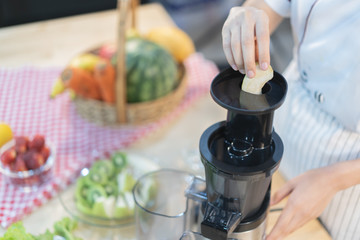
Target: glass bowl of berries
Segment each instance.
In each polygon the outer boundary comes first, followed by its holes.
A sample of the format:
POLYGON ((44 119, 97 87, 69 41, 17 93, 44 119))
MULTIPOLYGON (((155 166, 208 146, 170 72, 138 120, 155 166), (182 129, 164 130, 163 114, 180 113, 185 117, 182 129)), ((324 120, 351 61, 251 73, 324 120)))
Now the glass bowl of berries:
POLYGON ((6 183, 22 188, 25 191, 31 191, 36 189, 41 185, 47 182, 51 179, 53 172, 55 149, 50 143, 46 141, 44 136, 40 135, 36 135, 31 139, 26 136, 16 136, 15 138, 8 142, 0 148, 0 170, 6 183))

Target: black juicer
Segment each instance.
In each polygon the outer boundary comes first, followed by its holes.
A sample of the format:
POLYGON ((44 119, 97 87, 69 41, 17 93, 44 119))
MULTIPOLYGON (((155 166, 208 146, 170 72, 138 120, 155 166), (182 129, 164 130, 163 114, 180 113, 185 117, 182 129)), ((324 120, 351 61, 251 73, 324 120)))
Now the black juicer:
POLYGON ((242 81, 245 75, 228 68, 217 75, 211 84, 211 94, 215 102, 228 110, 226 121, 216 123, 208 128, 202 135, 200 141, 200 152, 202 162, 205 168, 207 201, 203 205, 203 219, 201 223, 201 234, 205 237, 212 239, 265 239, 266 217, 269 205, 272 174, 278 169, 283 152, 283 144, 280 138, 273 129, 273 120, 274 112, 284 101, 287 90, 287 84, 283 76, 275 72, 273 78, 263 87, 261 95, 250 94, 241 90, 242 81))

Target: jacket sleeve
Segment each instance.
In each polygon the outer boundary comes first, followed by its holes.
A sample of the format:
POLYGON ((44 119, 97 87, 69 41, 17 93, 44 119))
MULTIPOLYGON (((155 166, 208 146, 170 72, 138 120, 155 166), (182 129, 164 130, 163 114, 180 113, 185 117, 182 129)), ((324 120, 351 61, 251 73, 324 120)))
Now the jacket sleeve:
POLYGON ((266 3, 277 13, 281 16, 284 17, 290 17, 291 7, 291 0, 265 0, 266 3))

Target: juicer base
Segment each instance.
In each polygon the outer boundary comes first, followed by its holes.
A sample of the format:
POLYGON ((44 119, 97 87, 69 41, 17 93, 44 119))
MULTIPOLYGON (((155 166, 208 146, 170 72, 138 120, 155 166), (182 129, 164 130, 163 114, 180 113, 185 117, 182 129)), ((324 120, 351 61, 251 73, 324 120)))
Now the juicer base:
POLYGON ((247 231, 241 232, 234 232, 229 235, 228 239, 239 240, 264 240, 266 236, 266 220, 260 224, 260 225, 253 229, 247 231))

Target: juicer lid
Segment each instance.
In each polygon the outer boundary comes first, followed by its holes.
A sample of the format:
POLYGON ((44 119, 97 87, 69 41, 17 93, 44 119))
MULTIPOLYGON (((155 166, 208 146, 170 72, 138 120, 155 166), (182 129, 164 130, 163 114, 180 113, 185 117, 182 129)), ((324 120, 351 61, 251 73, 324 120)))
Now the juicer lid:
POLYGON ((239 71, 235 71, 229 67, 216 76, 211 85, 211 95, 215 101, 221 106, 233 112, 241 113, 249 115, 265 114, 273 111, 281 106, 285 99, 287 88, 287 83, 283 76, 274 71, 274 77, 268 82, 267 82, 263 88, 263 93, 259 95, 248 93, 241 90, 242 81, 245 75, 240 73, 239 71))

